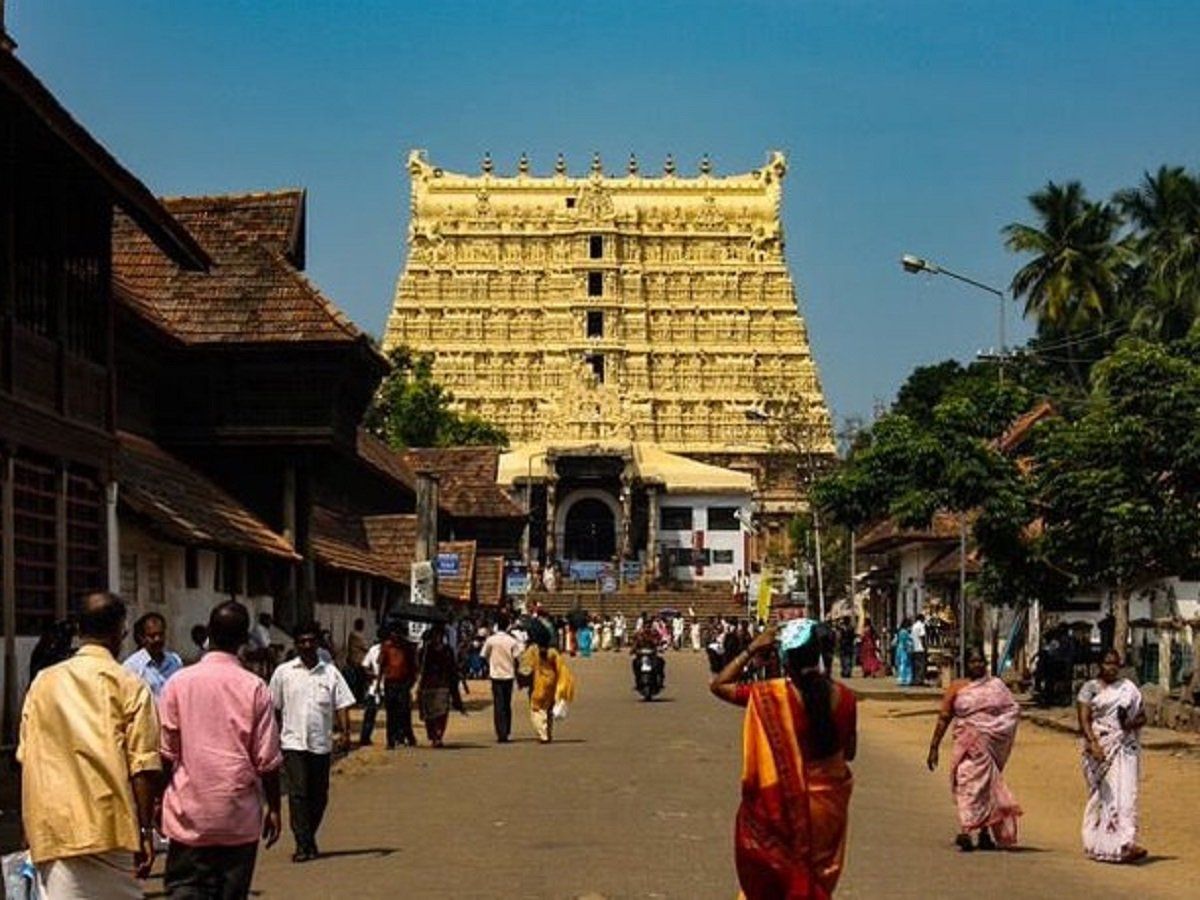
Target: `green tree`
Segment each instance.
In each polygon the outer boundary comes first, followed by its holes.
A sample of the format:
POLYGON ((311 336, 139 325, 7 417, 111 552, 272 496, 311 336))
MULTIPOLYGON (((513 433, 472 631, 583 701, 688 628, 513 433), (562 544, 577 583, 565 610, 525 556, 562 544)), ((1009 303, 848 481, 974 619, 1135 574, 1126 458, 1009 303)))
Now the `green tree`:
POLYGON ((1162 165, 1154 175, 1146 171, 1139 186, 1116 193, 1113 201, 1135 228, 1131 241, 1139 260, 1126 277, 1125 296, 1126 314, 1133 332, 1149 338, 1168 341, 1184 337, 1192 328, 1200 312, 1200 180, 1181 167, 1162 165))
POLYGON ((416 353, 406 347, 397 347, 388 356, 392 369, 382 382, 364 418, 365 427, 394 448, 482 445, 507 446, 508 440, 502 429, 475 416, 458 413, 452 407, 453 395, 433 379, 433 358, 427 354, 416 353))
POLYGON ((1200 540, 1200 347, 1194 342, 1168 346, 1132 339, 1123 342, 1113 354, 1096 367, 1093 392, 1082 415, 1050 425, 1040 440, 1036 455, 1037 500, 1044 525, 1045 553, 1078 586, 1110 587, 1115 591, 1116 645, 1122 649, 1128 630, 1130 596, 1141 584, 1180 572, 1193 564, 1200 540))
MULTIPOLYGON (((1130 260, 1130 248, 1117 238, 1122 219, 1111 205, 1089 201, 1081 184, 1076 180, 1061 186, 1053 182, 1027 197, 1038 219, 1035 224, 1011 223, 1002 230, 1008 250, 1034 256, 1012 278, 1010 289, 1015 298, 1025 298, 1025 315, 1036 319, 1039 337, 1048 338, 1077 337, 1090 330, 1093 335, 1114 322, 1125 268, 1130 260)), ((1078 342, 1068 341, 1063 347, 1069 373, 1081 389, 1086 381, 1086 366, 1080 359, 1078 342)))

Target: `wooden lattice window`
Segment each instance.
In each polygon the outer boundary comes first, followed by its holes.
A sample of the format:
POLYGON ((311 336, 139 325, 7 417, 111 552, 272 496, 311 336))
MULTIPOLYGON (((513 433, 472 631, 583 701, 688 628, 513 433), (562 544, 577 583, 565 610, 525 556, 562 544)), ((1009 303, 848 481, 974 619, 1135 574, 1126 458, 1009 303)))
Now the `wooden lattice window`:
POLYGON ((18 457, 14 462, 13 495, 14 499, 15 597, 17 634, 39 634, 43 624, 55 618, 55 590, 58 548, 56 536, 57 472, 53 463, 18 457))
POLYGON ((74 607, 85 594, 105 588, 106 580, 104 569, 105 545, 105 514, 103 488, 94 476, 81 472, 69 472, 67 480, 67 590, 70 605, 74 607))

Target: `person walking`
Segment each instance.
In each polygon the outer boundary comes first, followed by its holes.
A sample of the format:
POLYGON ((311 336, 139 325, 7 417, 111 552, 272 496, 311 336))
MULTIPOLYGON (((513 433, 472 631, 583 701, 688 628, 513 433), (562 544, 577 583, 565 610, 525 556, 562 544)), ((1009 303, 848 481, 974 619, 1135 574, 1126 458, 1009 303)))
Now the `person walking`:
POLYGON ((209 650, 199 662, 169 681, 160 700, 162 757, 172 767, 162 802, 162 831, 169 840, 164 885, 168 897, 183 900, 245 900, 249 895, 260 835, 268 849, 278 840, 281 828, 280 770, 283 760, 271 692, 259 677, 242 666, 236 654, 249 638, 250 614, 244 605, 229 600, 214 609, 208 623, 209 650))
POLYGON ((1144 858, 1148 851, 1137 843, 1139 782, 1141 757, 1139 734, 1146 721, 1140 689, 1130 679, 1120 677, 1121 657, 1117 649, 1109 649, 1103 655, 1098 678, 1087 681, 1077 696, 1077 715, 1083 738, 1082 761, 1088 796, 1083 818, 1082 837, 1085 854, 1092 860, 1116 863, 1134 862, 1144 858))
POLYGON ((1003 779, 1003 771, 1011 753, 1020 717, 1019 705, 1002 680, 989 674, 982 647, 973 647, 967 657, 967 678, 952 682, 945 692, 931 739, 927 762, 930 771, 936 770, 939 762, 939 748, 948 727, 954 722, 953 758, 950 769, 951 790, 956 802, 960 828, 956 843, 963 852, 974 851, 973 835, 978 833, 978 849, 985 850, 1015 846, 1017 839, 1017 822, 1022 810, 1003 779))
POLYGON ((846 680, 852 676, 856 645, 856 636, 853 621, 850 617, 844 617, 837 629, 837 642, 841 677, 846 680))
POLYGON ((420 655, 420 668, 417 684, 417 692, 421 718, 425 725, 427 736, 434 749, 443 747, 445 733, 451 708, 465 712, 459 689, 460 674, 454 652, 446 641, 444 624, 436 623, 425 633, 425 643, 420 655))
POLYGON ((332 752, 335 748, 333 732, 335 715, 340 733, 338 740, 339 750, 347 750, 349 741, 349 708, 354 705, 354 697, 343 676, 331 662, 321 659, 318 652, 321 631, 315 623, 306 623, 295 629, 293 636, 296 657, 279 665, 272 674, 270 689, 275 709, 280 715, 283 762, 288 794, 290 826, 297 844, 292 862, 304 862, 319 856, 316 837, 327 806, 332 752))
POLYGON ((361 617, 354 620, 351 631, 347 638, 345 666, 346 664, 346 679, 357 699, 362 700, 368 685, 363 666, 363 661, 370 646, 365 634, 365 621, 361 617))
POLYGON ((864 678, 872 678, 878 676, 884 667, 879 652, 879 637, 869 617, 865 617, 859 643, 859 660, 864 678))
POLYGON ((574 680, 563 656, 558 650, 551 647, 551 633, 540 621, 534 620, 530 626, 529 633, 531 644, 521 655, 518 666, 522 681, 529 686, 529 703, 531 724, 538 741, 543 744, 552 742, 554 713, 558 703, 568 703, 574 700, 574 680))
POLYGON ((783 897, 822 900, 832 897, 844 865, 852 775, 848 764, 856 756, 856 702, 853 692, 821 672, 821 625, 809 619, 792 619, 778 628, 770 626, 732 659, 712 681, 709 689, 720 700, 747 708, 743 728, 742 798, 735 826, 735 860, 739 883, 746 900, 772 900, 783 897), (755 658, 775 648, 787 676, 752 682, 742 681, 746 669, 762 664, 755 658))
POLYGON ((147 878, 154 859, 153 816, 155 794, 160 775, 159 726, 153 698, 146 684, 115 661, 125 632, 126 604, 113 593, 93 593, 84 598, 78 620, 80 647, 74 656, 42 671, 30 687, 22 711, 17 759, 21 766, 23 824, 40 896, 49 900, 119 900, 144 896, 135 878, 147 878))
POLYGON ((485 639, 481 652, 487 662, 492 691, 494 727, 498 743, 507 743, 510 739, 512 720, 512 695, 520 643, 508 630, 510 622, 506 614, 501 613, 497 619, 495 631, 485 639))
POLYGON ((908 686, 912 684, 912 641, 910 629, 910 622, 906 617, 901 623, 892 641, 893 657, 897 685, 902 686, 908 686))
POLYGON ((371 745, 379 707, 383 701, 380 661, 383 632, 368 649, 362 663, 366 686, 363 697, 363 716, 361 726, 359 744, 364 747, 371 745))
POLYGON ((387 746, 390 751, 399 745, 418 746, 412 723, 412 691, 417 671, 415 650, 411 642, 407 640, 401 625, 392 625, 382 644, 379 657, 380 683, 386 712, 387 746))
POLYGON ((926 642, 927 636, 927 628, 924 614, 918 613, 910 628, 912 668, 912 683, 923 686, 926 680, 927 668, 926 642))
POLYGON ((123 666, 147 684, 156 702, 160 699, 168 680, 181 671, 184 665, 181 656, 165 647, 166 629, 165 617, 156 612, 149 612, 138 618, 133 625, 133 638, 138 649, 124 661, 123 666))

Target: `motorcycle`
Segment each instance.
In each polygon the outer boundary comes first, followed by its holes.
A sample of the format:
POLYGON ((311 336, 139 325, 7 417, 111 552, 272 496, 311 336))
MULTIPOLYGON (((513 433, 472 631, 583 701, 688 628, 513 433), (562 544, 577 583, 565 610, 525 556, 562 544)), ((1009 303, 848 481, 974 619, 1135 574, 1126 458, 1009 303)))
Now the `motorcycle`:
POLYGON ((665 664, 661 657, 656 651, 648 649, 639 649, 635 655, 634 664, 635 688, 645 701, 651 701, 663 688, 665 664))

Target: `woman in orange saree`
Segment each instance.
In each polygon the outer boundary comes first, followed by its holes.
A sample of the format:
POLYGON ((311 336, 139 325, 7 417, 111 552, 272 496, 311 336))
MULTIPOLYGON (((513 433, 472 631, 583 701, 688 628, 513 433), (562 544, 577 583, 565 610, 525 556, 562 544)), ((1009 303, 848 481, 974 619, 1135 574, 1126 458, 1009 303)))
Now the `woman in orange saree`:
POLYGON ((743 732, 742 798, 735 827, 735 860, 742 896, 750 900, 821 900, 832 897, 844 865, 849 803, 853 781, 847 762, 854 758, 856 747, 856 707, 853 692, 829 678, 821 669, 818 624, 806 619, 789 621, 778 631, 769 627, 715 677, 710 688, 717 697, 746 708, 743 732), (777 643, 787 677, 739 685, 738 680, 755 655, 777 643))

